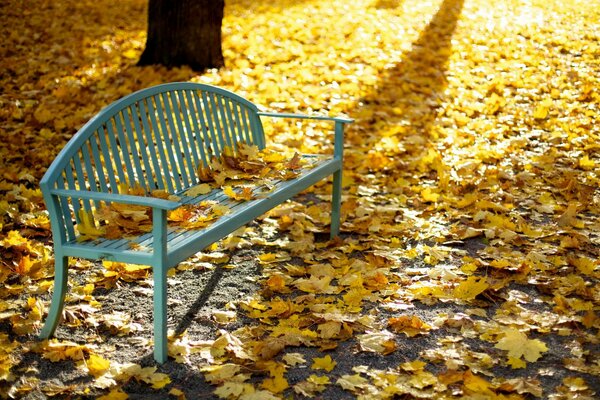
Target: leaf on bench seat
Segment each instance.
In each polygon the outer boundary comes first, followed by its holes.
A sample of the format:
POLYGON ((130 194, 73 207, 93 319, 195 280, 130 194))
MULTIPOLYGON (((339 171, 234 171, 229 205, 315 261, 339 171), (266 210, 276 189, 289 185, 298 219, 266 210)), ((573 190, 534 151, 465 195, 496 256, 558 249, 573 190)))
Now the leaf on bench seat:
POLYGON ((83 209, 78 210, 79 222, 76 227, 79 234, 78 241, 95 240, 102 236, 106 233, 105 229, 99 228, 96 227, 94 216, 92 211, 86 211, 83 209))
POLYGON ((213 188, 212 186, 206 183, 205 183, 198 185, 194 186, 186 191, 184 193, 185 196, 192 197, 198 197, 196 196, 207 194, 211 192, 213 188))
POLYGON ((254 199, 254 196, 251 187, 242 187, 242 188, 241 192, 235 192, 231 186, 224 186, 223 189, 223 193, 229 197, 235 200, 241 201, 245 201, 254 199))
POLYGON ((260 179, 287 180, 295 178, 299 169, 312 167, 312 164, 296 152, 284 151, 277 149, 266 148, 261 150, 256 146, 238 142, 237 150, 226 147, 220 157, 214 157, 209 166, 200 166, 197 171, 199 180, 206 183, 214 182, 219 186, 224 186, 228 180, 239 180, 253 181, 260 179))

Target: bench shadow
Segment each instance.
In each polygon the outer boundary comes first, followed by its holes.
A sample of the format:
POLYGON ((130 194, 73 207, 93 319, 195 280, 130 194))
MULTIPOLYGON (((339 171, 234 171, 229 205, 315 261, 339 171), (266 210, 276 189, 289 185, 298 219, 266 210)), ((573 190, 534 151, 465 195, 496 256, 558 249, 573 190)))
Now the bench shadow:
POLYGON ((206 283, 202 291, 198 297, 188 309, 185 315, 181 316, 180 320, 173 333, 177 336, 182 334, 189 328, 200 309, 205 305, 223 276, 224 270, 221 266, 217 266, 206 283))

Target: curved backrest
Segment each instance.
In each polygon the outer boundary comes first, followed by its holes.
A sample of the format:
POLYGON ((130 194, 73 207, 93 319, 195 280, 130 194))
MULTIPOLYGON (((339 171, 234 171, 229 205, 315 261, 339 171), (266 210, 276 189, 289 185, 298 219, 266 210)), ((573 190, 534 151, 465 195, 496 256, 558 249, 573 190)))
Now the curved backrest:
MULTIPOLYGON (((198 168, 207 166, 213 157, 217 157, 227 148, 235 149, 237 143, 244 142, 263 148, 265 144, 263 129, 255 105, 230 91, 204 84, 182 82, 164 84, 138 91, 113 103, 101 111, 77 132, 53 162, 40 183, 43 192, 54 188, 84 190, 118 193, 118 186, 140 187, 146 191, 163 189, 170 193, 175 193, 198 183, 198 168)), ((63 201, 57 204, 65 221, 66 239, 74 239, 72 222, 67 221, 72 214, 77 220, 80 207, 88 211, 95 205, 88 201, 69 202, 63 201)))

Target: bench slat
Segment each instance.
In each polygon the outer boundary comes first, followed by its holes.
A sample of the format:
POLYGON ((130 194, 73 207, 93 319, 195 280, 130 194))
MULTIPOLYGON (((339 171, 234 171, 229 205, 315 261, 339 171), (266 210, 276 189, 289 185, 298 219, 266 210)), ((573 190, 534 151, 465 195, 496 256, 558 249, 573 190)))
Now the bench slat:
MULTIPOLYGON (((141 123, 140 129, 144 134, 147 145, 147 152, 149 155, 153 170, 152 177, 154 187, 163 190, 165 189, 165 180, 162 173, 157 153, 159 153, 157 146, 157 141, 155 133, 151 128, 149 122, 148 109, 145 99, 139 101, 139 111, 141 123)), ((153 112, 151 106, 149 112, 153 112)), ((147 168, 150 169, 149 165, 147 168)))
POLYGON ((190 173, 192 177, 192 184, 198 184, 197 169, 201 164, 200 158, 198 153, 197 134, 198 130, 193 128, 191 121, 193 113, 190 108, 189 98, 186 96, 190 93, 187 91, 178 91, 177 94, 181 115, 184 125, 183 130, 184 136, 186 136, 188 144, 188 149, 190 153, 190 159, 189 164, 191 169, 190 173))
POLYGON ((182 167, 186 173, 185 186, 189 187, 197 183, 196 173, 190 151, 190 147, 194 146, 192 142, 188 142, 188 138, 186 138, 186 132, 183 126, 182 120, 183 118, 182 104, 178 101, 181 99, 177 96, 178 92, 172 92, 168 97, 170 98, 172 111, 173 113, 172 117, 177 126, 173 132, 181 146, 182 151, 179 154, 181 155, 182 167))
POLYGON ((168 124, 168 130, 164 132, 167 138, 167 134, 172 145, 166 147, 174 152, 174 157, 177 161, 177 173, 173 172, 177 183, 179 183, 179 187, 189 187, 189 180, 188 176, 182 155, 183 153, 181 141, 178 135, 178 131, 175 125, 173 111, 169 103, 170 93, 163 93, 161 97, 162 99, 162 105, 165 118, 168 124), (182 182, 177 178, 177 174, 181 177, 182 182))

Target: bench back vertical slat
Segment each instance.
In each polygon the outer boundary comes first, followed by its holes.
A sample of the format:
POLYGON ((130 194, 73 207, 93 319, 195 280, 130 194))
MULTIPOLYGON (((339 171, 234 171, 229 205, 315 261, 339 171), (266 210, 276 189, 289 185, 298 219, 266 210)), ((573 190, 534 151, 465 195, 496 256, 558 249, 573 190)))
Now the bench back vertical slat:
POLYGON ((163 131, 165 125, 163 120, 159 117, 161 108, 156 97, 151 97, 146 99, 147 103, 151 129, 156 143, 156 148, 160 161, 162 180, 165 182, 166 188, 170 193, 175 191, 174 181, 171 170, 168 166, 170 163, 174 163, 174 159, 172 158, 172 154, 167 148, 167 143, 163 138, 162 130, 163 131))
POLYGON ((237 144, 242 140, 239 136, 239 129, 237 124, 233 116, 231 107, 232 103, 230 99, 222 98, 224 104, 224 108, 226 116, 226 124, 229 128, 230 139, 232 143, 232 147, 234 147, 234 150, 237 149, 237 144))
POLYGON ((183 110, 185 106, 185 103, 180 102, 179 92, 171 92, 168 97, 169 97, 171 101, 172 113, 171 117, 175 120, 176 126, 175 130, 173 131, 173 135, 181 144, 182 151, 180 153, 182 160, 182 167, 186 173, 187 179, 184 186, 190 186, 197 183, 196 173, 191 155, 191 147, 194 147, 194 143, 188 141, 186 130, 183 125, 183 118, 184 120, 183 110))
POLYGON ((235 150, 241 141, 264 148, 264 134, 256 106, 237 95, 226 90, 207 85, 187 82, 166 84, 142 90, 125 97, 108 106, 82 127, 54 161, 40 183, 52 219, 60 221, 61 227, 54 230, 57 243, 75 239, 76 231, 75 224, 80 223, 80 210, 92 211, 100 206, 99 202, 54 197, 49 193, 54 189, 86 190, 118 193, 122 185, 129 187, 141 186, 147 192, 156 189, 163 189, 170 193, 180 192, 199 182, 198 169, 207 166, 227 148, 235 150))
MULTIPOLYGON (((107 181, 107 176, 113 175, 109 168, 110 164, 106 164, 107 162, 103 160, 100 154, 101 147, 99 143, 99 137, 100 135, 97 129, 90 138, 90 142, 92 153, 92 160, 94 168, 97 174, 100 191, 105 192, 109 192, 109 186, 111 183, 107 181)), ((110 159, 108 161, 110 163, 110 159)))
POLYGON ((191 174, 194 184, 198 182, 196 171, 201 162, 199 155, 199 151, 202 152, 202 149, 197 144, 198 139, 197 132, 199 131, 192 126, 193 122, 191 121, 195 121, 193 107, 189 100, 189 91, 178 91, 177 94, 182 120, 184 125, 183 130, 189 144, 189 148, 191 159, 189 161, 189 165, 191 168, 191 174))
POLYGON ((135 182, 135 176, 132 165, 132 161, 129 155, 127 141, 124 134, 122 125, 117 115, 109 120, 106 124, 108 130, 109 136, 113 138, 112 148, 114 153, 120 154, 121 165, 117 164, 117 168, 122 167, 124 172, 120 183, 128 185, 135 182))
POLYGON ((129 109, 131 115, 133 135, 137 140, 132 143, 132 147, 138 146, 138 151, 141 156, 144 174, 139 173, 138 180, 145 176, 145 180, 143 186, 149 191, 153 190, 157 188, 156 180, 154 178, 154 172, 151 166, 148 154, 155 152, 151 149, 152 143, 146 141, 140 125, 141 111, 134 102, 129 109))
MULTIPOLYGON (((82 155, 82 151, 78 151, 72 159, 75 171, 75 176, 73 180, 73 188, 81 190, 90 190, 86 185, 87 181, 82 168, 83 160, 81 159, 82 155)), ((89 213, 92 209, 90 200, 82 200, 84 210, 89 213)))
POLYGON ((168 170, 164 172, 169 174, 169 180, 172 182, 174 190, 178 191, 182 190, 181 181, 177 177, 181 175, 175 152, 174 145, 170 136, 165 117, 165 106, 158 94, 154 99, 156 110, 160 124, 160 139, 168 156, 169 162, 164 166, 168 170))
MULTIPOLYGON (((108 162, 114 166, 113 171, 115 171, 119 182, 126 182, 125 172, 124 171, 120 153, 118 149, 116 138, 113 133, 115 133, 110 126, 110 121, 99 127, 99 134, 102 146, 105 163, 108 162)), ((113 184, 112 189, 115 193, 117 190, 117 183, 114 174, 110 174, 115 182, 110 181, 113 184)))
MULTIPOLYGON (((65 228, 64 232, 67 236, 60 239, 67 240, 73 240, 75 237, 75 232, 74 228, 73 217, 69 208, 69 202, 65 199, 58 199, 57 201, 62 212, 59 215, 62 223, 61 225, 65 228)), ((65 181, 65 173, 58 176, 56 184, 57 188, 64 189, 66 188, 65 181)))
POLYGON ((168 124, 167 136, 172 148, 173 148, 178 167, 178 174, 182 182, 180 182, 179 190, 188 186, 189 182, 188 173, 187 173, 183 157, 183 149, 174 118, 173 110, 170 104, 169 97, 170 97, 168 93, 162 93, 163 106, 163 110, 165 114, 165 118, 168 124))
POLYGON ((115 164, 117 162, 121 163, 118 158, 110 151, 109 144, 109 139, 107 139, 107 131, 101 126, 96 130, 98 137, 100 150, 102 155, 102 165, 104 165, 110 186, 110 191, 115 191, 118 186, 117 179, 119 177, 122 175, 122 169, 117 167, 115 164))
POLYGON ((248 111, 240 106, 238 110, 238 115, 240 115, 241 121, 242 119, 241 126, 243 129, 244 137, 247 143, 252 143, 252 137, 250 131, 250 125, 248 115, 248 111))
POLYGON ((211 97, 209 93, 202 92, 202 97, 203 113, 205 116, 205 120, 209 128, 212 140, 210 142, 214 148, 213 150, 215 154, 213 155, 221 154, 225 147, 225 145, 221 136, 219 130, 217 115, 214 109, 214 101, 211 97))
POLYGON ((121 124, 120 128, 125 130, 126 136, 125 141, 121 145, 125 152, 124 157, 131 161, 134 171, 133 179, 128 183, 131 188, 138 185, 145 189, 150 189, 145 186, 146 181, 144 178, 144 173, 140 161, 140 152, 137 147, 137 142, 135 133, 132 128, 131 120, 134 116, 129 114, 132 110, 128 106, 120 112, 116 117, 117 125, 121 124))
MULTIPOLYGON (((149 99, 143 99, 139 101, 139 109, 141 124, 142 124, 140 129, 144 133, 148 151, 152 164, 154 181, 156 188, 164 190, 166 187, 166 179, 162 171, 161 164, 158 157, 160 157, 160 148, 161 144, 156 137, 156 130, 151 122, 148 109, 152 114, 154 107, 152 106, 148 107, 146 102, 152 101, 149 99)), ((150 170, 150 166, 146 167, 150 170)))
MULTIPOLYGON (((100 182, 99 176, 96 176, 95 170, 92 166, 91 161, 92 161, 91 152, 91 142, 89 142, 83 146, 80 153, 80 157, 83 162, 85 182, 88 187, 87 189, 93 191, 98 191, 100 182)), ((95 202, 94 204, 97 209, 99 206, 99 202, 95 202)))
POLYGON ((215 148, 217 145, 216 141, 211 140, 214 135, 212 131, 212 126, 209 125, 205 116, 204 98, 201 99, 198 92, 193 92, 194 102, 196 109, 196 114, 199 120, 201 126, 202 134, 202 140, 198 143, 200 148, 204 150, 200 151, 205 154, 207 165, 209 165, 212 158, 215 154, 215 151, 219 150, 215 148))
POLYGON ((220 132, 221 132, 227 147, 233 150, 233 145, 232 134, 233 127, 227 123, 227 117, 226 112, 225 103, 222 96, 214 95, 216 105, 218 113, 217 119, 220 124, 220 132))

